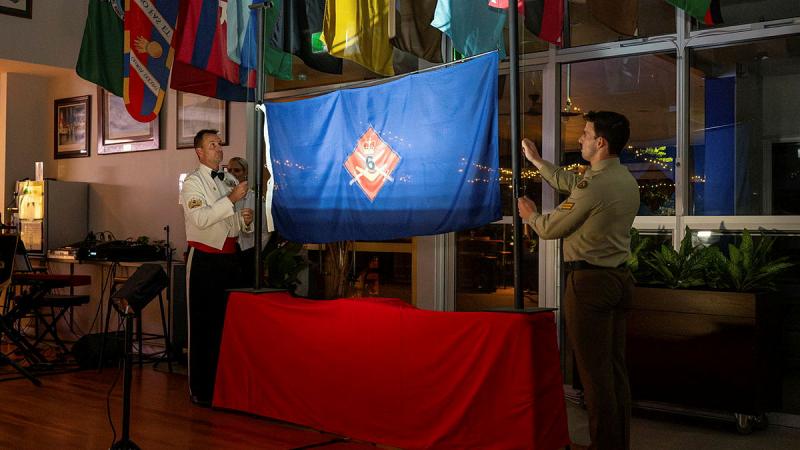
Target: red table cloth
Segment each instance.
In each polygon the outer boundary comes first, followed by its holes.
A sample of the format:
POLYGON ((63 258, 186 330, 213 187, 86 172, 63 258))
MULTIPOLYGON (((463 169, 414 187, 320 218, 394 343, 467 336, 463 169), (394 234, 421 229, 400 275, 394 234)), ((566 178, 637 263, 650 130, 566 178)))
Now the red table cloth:
POLYGON ((232 293, 229 299, 215 387, 213 406, 274 418, 354 438, 404 448, 431 448, 552 449, 564 447, 569 441, 558 348, 553 314, 439 312, 420 310, 394 299, 345 299, 318 301, 294 298, 285 293, 254 294, 232 293))

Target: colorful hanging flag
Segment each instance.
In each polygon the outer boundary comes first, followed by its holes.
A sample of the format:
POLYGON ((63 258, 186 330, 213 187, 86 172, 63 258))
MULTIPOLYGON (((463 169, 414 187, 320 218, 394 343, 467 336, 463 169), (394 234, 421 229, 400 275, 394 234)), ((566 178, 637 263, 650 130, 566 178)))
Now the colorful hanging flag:
POLYGON ((525 27, 536 36, 543 40, 560 46, 562 43, 562 34, 564 15, 564 2, 561 0, 524 0, 525 6, 524 12, 525 16, 525 27))
POLYGON ((171 0, 126 0, 124 17, 123 98, 128 112, 136 121, 149 122, 156 118, 164 101, 174 55, 172 45, 174 29, 178 14, 178 3, 171 0))
POLYGON ((223 78, 176 60, 173 64, 170 81, 170 87, 177 91, 187 92, 228 101, 233 101, 244 102, 248 101, 253 102, 255 98, 255 91, 256 90, 232 83, 223 78))
POLYGON ((678 8, 683 10, 692 17, 701 22, 709 26, 719 24, 723 22, 720 10, 720 5, 719 0, 665 0, 670 4, 678 8))
POLYGON ((378 74, 390 76, 394 75, 393 62, 393 49, 389 42, 389 9, 387 0, 326 0, 323 24, 323 30, 321 38, 325 43, 329 54, 345 59, 351 60, 378 74))
POLYGON ((76 67, 76 72, 80 77, 100 86, 119 97, 123 97, 123 70, 124 8, 120 0, 90 0, 88 10, 81 47, 76 67))
POLYGON ((180 24, 178 31, 181 41, 180 48, 176 48, 176 60, 193 66, 225 79, 231 83, 249 87, 255 87, 256 74, 254 70, 240 70, 239 65, 229 59, 227 52, 227 2, 212 0, 181 0, 181 9, 180 24))
MULTIPOLYGON (((489 0, 488 5, 494 8, 503 9, 507 9, 509 5, 509 0, 489 0)), ((524 15, 525 7, 524 0, 517 0, 518 12, 524 15)))
POLYGON ((587 6, 591 15, 601 23, 617 33, 627 36, 636 36, 638 25, 638 12, 639 0, 588 0, 587 6))
POLYGON ((437 0, 416 0, 409 2, 403 2, 397 5, 395 24, 397 24, 395 37, 390 39, 391 44, 396 48, 421 58, 430 62, 439 63, 443 62, 441 47, 442 35, 441 31, 431 25, 436 7, 437 0))
POLYGON ((314 98, 282 103, 267 103, 264 131, 274 190, 267 190, 269 219, 283 236, 295 242, 328 242, 344 240, 383 240, 469 229, 487 224, 501 218, 498 160, 497 73, 499 56, 494 52, 444 68, 415 74, 375 86, 337 91, 314 98), (298 124, 303 124, 303 131, 298 134, 298 124))
MULTIPOLYGON (((243 68, 255 70, 258 65, 258 42, 257 38, 258 30, 258 11, 249 8, 254 4, 263 4, 265 0, 228 0, 227 13, 227 54, 230 60, 238 64, 243 68)), ((268 39, 264 46, 264 72, 278 78, 288 80, 292 79, 292 55, 283 51, 271 44, 268 39)), ((265 17, 265 32, 267 39, 275 28, 279 16, 285 2, 281 0, 272 0, 272 6, 263 10, 265 17)))
POLYGON ((464 56, 472 56, 491 51, 497 50, 501 59, 506 57, 503 31, 507 15, 504 11, 491 7, 484 1, 474 1, 464 4, 456 0, 438 0, 433 20, 431 25, 440 30, 451 38, 454 49, 464 56))
POLYGON ((325 73, 342 74, 342 59, 328 54, 321 39, 325 10, 325 0, 291 0, 284 3, 279 15, 270 41, 270 45, 297 56, 310 68, 325 73))

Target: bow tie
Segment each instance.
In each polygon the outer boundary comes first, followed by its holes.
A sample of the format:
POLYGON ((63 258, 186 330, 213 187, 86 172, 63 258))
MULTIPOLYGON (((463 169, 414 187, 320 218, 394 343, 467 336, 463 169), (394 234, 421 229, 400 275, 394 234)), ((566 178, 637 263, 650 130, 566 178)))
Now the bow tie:
POLYGON ((224 180, 225 173, 223 172, 225 171, 217 171, 212 169, 211 171, 211 175, 212 179, 217 178, 221 181, 224 180))

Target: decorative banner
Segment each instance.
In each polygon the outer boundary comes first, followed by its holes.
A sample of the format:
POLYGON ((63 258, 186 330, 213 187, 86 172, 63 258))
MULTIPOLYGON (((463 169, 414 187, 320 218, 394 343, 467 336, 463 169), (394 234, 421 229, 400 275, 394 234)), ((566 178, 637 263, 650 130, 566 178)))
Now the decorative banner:
POLYGON ((447 67, 411 75, 372 87, 339 91, 309 99, 266 105, 265 137, 272 189, 267 189, 268 223, 290 240, 298 242, 328 242, 344 240, 384 240, 449 232, 481 226, 501 218, 498 165, 497 69, 498 55, 494 52, 447 67))
POLYGON ((164 100, 173 59, 172 43, 178 11, 178 0, 125 0, 123 73, 124 79, 123 96, 127 110, 134 119, 141 122, 149 122, 157 117, 164 100))

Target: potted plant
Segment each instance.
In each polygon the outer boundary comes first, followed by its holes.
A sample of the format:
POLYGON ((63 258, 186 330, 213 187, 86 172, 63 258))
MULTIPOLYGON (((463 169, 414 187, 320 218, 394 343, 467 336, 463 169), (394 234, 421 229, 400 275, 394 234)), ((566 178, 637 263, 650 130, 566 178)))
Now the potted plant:
POLYGON ((779 361, 780 297, 773 295, 775 277, 792 265, 783 258, 773 259, 769 256, 775 239, 764 235, 756 246, 746 229, 738 245, 728 245, 727 256, 717 247, 693 244, 688 228, 678 251, 666 245, 651 251, 641 251, 648 245, 633 240, 635 260, 628 263, 638 280, 628 321, 628 364, 632 393, 636 402, 656 402, 700 409, 735 413, 739 430, 747 433, 765 412, 779 405, 781 395, 779 361))
POLYGON ((303 248, 302 244, 283 240, 269 249, 264 256, 266 281, 268 287, 280 289, 286 289, 293 292, 299 283, 298 276, 302 270, 306 268, 308 264, 306 260, 301 254, 303 248))

